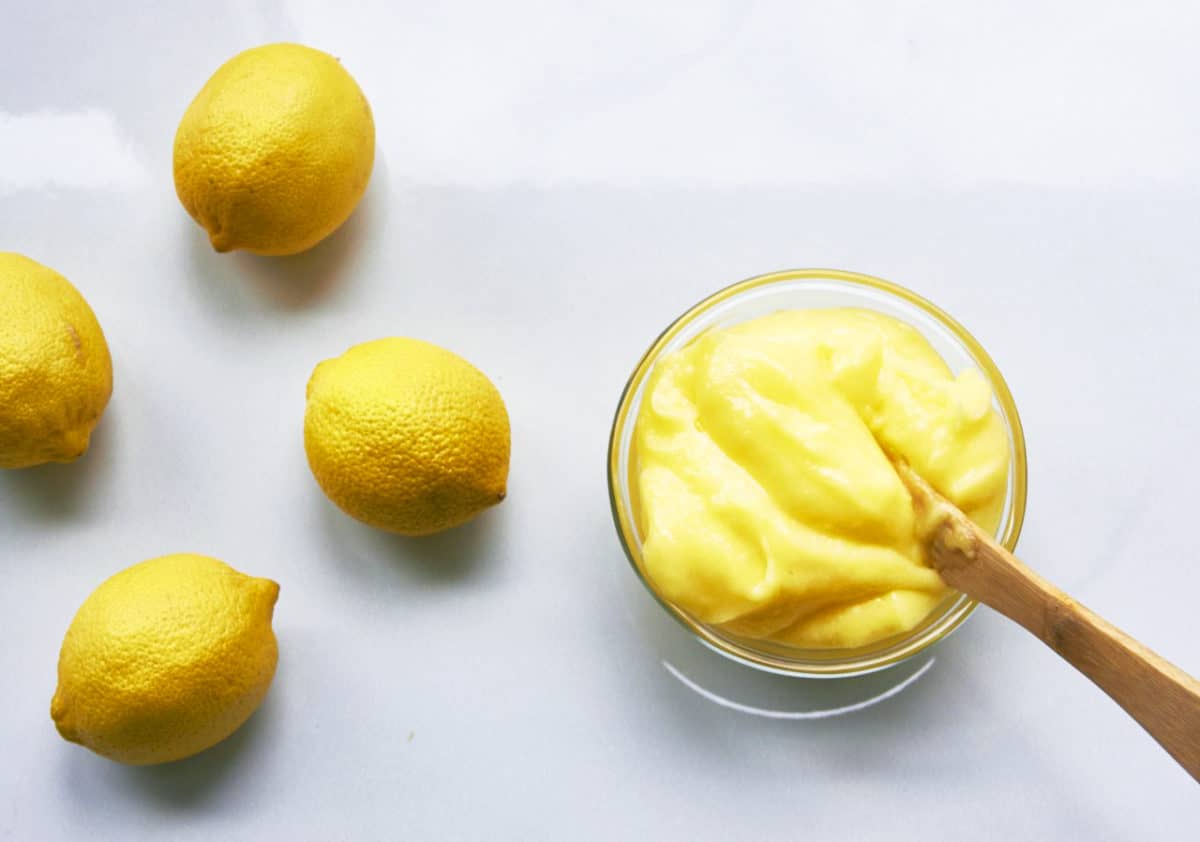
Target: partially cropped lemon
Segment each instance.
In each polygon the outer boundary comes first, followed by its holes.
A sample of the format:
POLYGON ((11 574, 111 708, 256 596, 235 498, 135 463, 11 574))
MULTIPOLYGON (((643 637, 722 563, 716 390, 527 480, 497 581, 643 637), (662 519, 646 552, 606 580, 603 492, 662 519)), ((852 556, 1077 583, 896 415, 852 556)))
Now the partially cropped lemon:
POLYGON ((463 523, 505 498, 510 454, 509 418, 499 392, 483 373, 454 353, 417 339, 389 338, 357 345, 338 358, 319 363, 308 384, 304 432, 308 461, 318 483, 329 498, 350 516, 378 528, 406 535, 431 534, 463 523))
POLYGON ((208 232, 213 248, 220 252, 242 249, 264 255, 292 255, 314 246, 344 223, 357 205, 367 186, 374 162, 375 130, 371 109, 358 84, 335 57, 300 44, 278 43, 250 49, 229 60, 210 78, 187 109, 174 140, 174 172, 177 194, 188 213, 208 232))
POLYGON ((86 452, 92 432, 108 402, 112 388, 112 368, 109 350, 98 321, 82 295, 60 274, 20 254, 0 253, 0 468, 21 468, 48 462, 70 462, 86 452))
POLYGON ((243 724, 264 699, 276 668, 278 647, 270 624, 279 588, 274 581, 246 576, 218 560, 198 555, 174 554, 139 563, 109 578, 83 602, 66 635, 58 663, 58 686, 51 703, 51 715, 61 736, 111 759, 137 765, 162 763, 189 757, 222 741, 243 724))

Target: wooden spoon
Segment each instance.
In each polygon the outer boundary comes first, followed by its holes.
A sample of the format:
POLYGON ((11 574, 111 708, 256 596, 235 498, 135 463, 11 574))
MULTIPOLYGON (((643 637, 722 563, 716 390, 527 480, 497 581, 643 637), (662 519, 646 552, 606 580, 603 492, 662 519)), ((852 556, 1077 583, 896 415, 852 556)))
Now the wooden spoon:
POLYGON ((931 563, 948 585, 993 608, 1025 628, 1079 670, 1130 714, 1193 778, 1200 782, 1200 682, 1130 637, 1033 572, 981 530, 904 462, 894 459, 898 473, 913 497, 922 540, 931 563))

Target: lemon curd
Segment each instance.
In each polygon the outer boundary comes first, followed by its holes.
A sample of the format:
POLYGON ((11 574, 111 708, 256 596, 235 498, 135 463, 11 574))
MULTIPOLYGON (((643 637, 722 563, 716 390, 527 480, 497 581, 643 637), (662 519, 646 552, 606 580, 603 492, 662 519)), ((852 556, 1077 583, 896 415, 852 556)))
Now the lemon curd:
POLYGON ((1011 459, 1008 437, 985 378, 972 368, 955 375, 919 332, 901 321, 864 309, 787 310, 705 334, 660 361, 650 376, 633 435, 633 497, 646 573, 663 597, 702 621, 735 635, 806 648, 853 648, 912 630, 950 593, 925 560, 915 536, 914 504, 886 454, 902 458, 984 529, 994 532, 1002 516, 1011 459))

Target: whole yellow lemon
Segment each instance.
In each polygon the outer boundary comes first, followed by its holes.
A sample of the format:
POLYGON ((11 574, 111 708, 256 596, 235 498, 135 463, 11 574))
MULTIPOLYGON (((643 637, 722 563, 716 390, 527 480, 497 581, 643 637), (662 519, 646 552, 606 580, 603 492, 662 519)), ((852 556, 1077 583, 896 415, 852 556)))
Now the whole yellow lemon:
POLYGON ((95 315, 80 293, 60 274, 20 254, 0 253, 0 468, 21 468, 48 462, 70 462, 88 449, 90 436, 108 402, 112 389, 112 362, 107 343, 95 315))
POLYGON ((138 766, 184 759, 220 742, 242 725, 263 701, 277 666, 277 645, 270 623, 279 588, 274 581, 246 576, 218 560, 199 555, 179 554, 148 560, 128 568, 105 581, 83 603, 66 633, 58 664, 58 686, 51 704, 51 715, 61 736, 110 759, 138 766))
POLYGON ((297 44, 277 43, 250 49, 229 60, 210 78, 188 108, 177 131, 174 146, 174 174, 177 193, 187 212, 208 232, 213 248, 219 252, 241 249, 264 255, 292 255, 314 246, 344 223, 357 205, 367 186, 374 162, 375 130, 371 109, 359 86, 337 59, 321 51, 297 44))
POLYGON ((304 430, 306 452, 311 470, 324 493, 347 514, 369 525, 405 535, 425 535, 461 524, 505 498, 510 454, 510 423, 501 395, 485 375, 461 357, 429 343, 409 338, 387 338, 354 346, 341 356, 318 364, 308 384, 304 430))

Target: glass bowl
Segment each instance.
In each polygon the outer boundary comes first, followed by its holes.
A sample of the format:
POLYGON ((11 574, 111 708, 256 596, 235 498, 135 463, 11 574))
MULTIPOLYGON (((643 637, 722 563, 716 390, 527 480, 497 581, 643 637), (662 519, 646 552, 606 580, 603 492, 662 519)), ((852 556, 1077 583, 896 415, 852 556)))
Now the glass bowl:
POLYGON ((1015 549, 1024 516, 1027 474, 1025 443, 1019 416, 1010 391, 995 363, 975 338, 946 312, 908 289, 878 278, 842 270, 807 269, 783 271, 750 278, 707 297, 670 324, 643 355, 623 391, 613 424, 608 452, 608 476, 611 506, 619 539, 636 573, 661 605, 708 647, 736 661, 774 673, 813 677, 860 675, 897 664, 945 638, 967 618, 978 603, 954 592, 919 625, 905 634, 855 649, 802 649, 768 641, 742 638, 701 622, 657 593, 642 565, 642 543, 633 514, 631 447, 633 430, 649 375, 660 358, 692 342, 702 333, 782 310, 851 307, 870 309, 906 322, 919 330, 955 373, 971 366, 983 373, 993 390, 995 406, 1007 429, 1012 457, 1003 515, 996 537, 1010 551, 1015 549))

